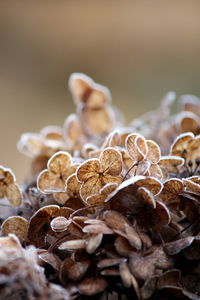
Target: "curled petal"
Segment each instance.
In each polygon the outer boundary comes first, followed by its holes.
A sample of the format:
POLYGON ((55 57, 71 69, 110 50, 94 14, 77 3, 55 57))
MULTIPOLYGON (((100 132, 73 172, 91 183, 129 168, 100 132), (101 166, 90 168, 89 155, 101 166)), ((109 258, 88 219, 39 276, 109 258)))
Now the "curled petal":
POLYGON ((151 140, 147 140, 146 142, 148 149, 147 155, 146 158, 151 164, 157 164, 159 161, 161 156, 161 152, 159 146, 155 142, 151 140))

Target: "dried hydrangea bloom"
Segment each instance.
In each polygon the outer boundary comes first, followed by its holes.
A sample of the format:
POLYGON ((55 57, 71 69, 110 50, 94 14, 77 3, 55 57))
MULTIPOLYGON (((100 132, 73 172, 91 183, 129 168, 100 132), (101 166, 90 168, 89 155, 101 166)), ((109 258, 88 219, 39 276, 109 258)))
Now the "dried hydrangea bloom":
POLYGON ((80 193, 83 200, 90 196, 98 193, 101 188, 105 185, 109 183, 119 183, 123 180, 120 175, 122 171, 122 161, 120 152, 112 148, 106 148, 100 155, 99 159, 90 159, 85 162, 78 167, 76 175, 78 179, 82 184, 80 189, 80 193))
POLYGON ((29 239, 27 239, 27 235, 29 223, 26 219, 20 216, 14 216, 6 219, 1 226, 1 231, 4 236, 9 235, 10 233, 14 234, 18 237, 21 242, 25 242, 29 239))
POLYGON ((131 165, 127 166, 128 167, 132 169, 135 165, 135 175, 143 175, 147 174, 148 176, 152 176, 156 177, 160 179, 162 178, 162 173, 158 165, 159 161, 161 157, 161 154, 159 146, 153 141, 151 140, 147 140, 142 136, 138 134, 130 134, 126 139, 126 141, 125 146, 128 153, 132 160, 131 165))
POLYGON ((198 174, 200 165, 200 154, 199 150, 200 144, 200 136, 194 136, 193 133, 189 132, 188 133, 182 134, 177 137, 171 146, 171 147, 170 151, 172 155, 180 156, 180 157, 184 158, 185 162, 184 167, 187 168, 188 172, 188 176, 192 176, 193 175, 198 174))
POLYGON ((44 242, 45 237, 49 231, 51 232, 52 230, 50 226, 51 220, 57 217, 62 216, 68 219, 72 212, 74 211, 72 209, 65 207, 60 208, 59 206, 55 205, 49 205, 39 209, 35 214, 31 217, 28 230, 28 238, 30 242, 37 246, 41 246, 44 242))
POLYGON ((69 88, 71 92, 75 102, 77 105, 77 112, 85 132, 90 135, 105 135, 111 131, 115 123, 115 117, 114 112, 108 104, 111 102, 111 96, 109 90, 105 87, 101 85, 94 83, 94 81, 86 75, 78 73, 75 73, 70 76, 69 83, 69 88))
POLYGON ((2 198, 6 197, 10 203, 10 204, 14 206, 18 206, 21 204, 22 200, 22 195, 20 189, 21 188, 17 185, 15 176, 11 170, 6 168, 2 166, 0 166, 0 198, 2 198))
POLYGON ((37 156, 41 154, 50 156, 54 154, 55 152, 64 148, 63 137, 63 129, 57 126, 47 126, 42 129, 38 134, 36 133, 28 133, 22 134, 20 139, 18 143, 18 149, 23 153, 28 156, 33 157, 37 156))
POLYGON ((78 165, 72 163, 72 159, 69 153, 60 151, 60 152, 55 153, 49 160, 47 165, 47 169, 41 172, 38 177, 37 181, 37 185, 39 190, 44 193, 53 193, 55 198, 58 203, 63 204, 67 201, 69 197, 65 191, 65 183, 67 179, 71 174, 75 172, 78 165))
POLYGON ((97 109, 107 104, 111 101, 111 96, 108 88, 104 86, 100 85, 96 83, 88 76, 84 74, 80 73, 72 73, 69 79, 69 88, 72 94, 74 100, 77 105, 82 104, 82 105, 86 105, 88 108, 97 109))

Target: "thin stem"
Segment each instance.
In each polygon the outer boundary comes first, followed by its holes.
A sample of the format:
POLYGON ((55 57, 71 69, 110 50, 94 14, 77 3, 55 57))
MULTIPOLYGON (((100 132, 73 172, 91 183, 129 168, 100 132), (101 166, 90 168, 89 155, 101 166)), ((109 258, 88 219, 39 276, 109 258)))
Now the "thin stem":
POLYGON ((125 180, 129 173, 134 167, 138 165, 138 162, 134 162, 136 163, 132 163, 134 164, 129 168, 124 177, 122 182, 125 181, 125 180))

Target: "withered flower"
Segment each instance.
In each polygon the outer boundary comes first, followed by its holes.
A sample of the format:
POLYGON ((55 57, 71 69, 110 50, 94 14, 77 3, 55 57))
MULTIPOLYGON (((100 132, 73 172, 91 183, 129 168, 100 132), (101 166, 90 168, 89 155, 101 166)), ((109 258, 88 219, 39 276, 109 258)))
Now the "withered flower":
POLYGON ((3 167, 4 166, 0 166, 0 198, 2 198, 6 197, 10 203, 10 204, 14 206, 18 206, 21 204, 22 200, 22 194, 20 190, 20 187, 17 185, 15 176, 11 170, 3 167))
POLYGON ((135 175, 147 175, 156 177, 160 179, 162 178, 162 173, 158 165, 160 158, 161 158, 161 154, 159 146, 153 141, 151 140, 147 140, 142 136, 138 134, 130 134, 126 139, 126 141, 125 146, 128 153, 132 160, 131 165, 130 165, 126 167, 133 168, 135 165, 135 175))
POLYGON ((98 193, 103 186, 109 183, 119 183, 123 180, 120 175, 122 170, 122 161, 120 152, 115 149, 111 148, 106 148, 100 155, 99 159, 90 159, 80 165, 77 170, 76 174, 78 179, 82 184, 80 189, 80 193, 83 200, 90 196, 98 193))
POLYGON ((78 164, 74 164, 72 163, 72 159, 69 153, 60 151, 53 155, 48 162, 47 167, 47 169, 41 172, 38 177, 37 181, 37 185, 40 191, 44 193, 53 193, 55 198, 58 203, 63 204, 67 201, 69 197, 65 191, 65 183, 67 179, 71 174, 75 172, 77 167, 78 167, 78 164))

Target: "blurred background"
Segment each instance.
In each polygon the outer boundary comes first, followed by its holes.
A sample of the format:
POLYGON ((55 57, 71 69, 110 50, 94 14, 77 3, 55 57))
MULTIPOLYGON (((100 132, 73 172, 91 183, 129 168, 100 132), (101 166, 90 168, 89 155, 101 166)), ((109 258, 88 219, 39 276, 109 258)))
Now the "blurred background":
POLYGON ((21 133, 26 132, 37 132, 46 125, 62 125, 66 116, 75 110, 67 86, 68 76, 73 72, 83 72, 92 77, 98 82, 108 86, 112 92, 113 102, 124 114, 128 122, 137 116, 156 107, 164 94, 169 90, 173 90, 178 94, 191 93, 200 96, 200 1, 171 0, 165 1, 117 1, 86 1, 39 1, 0 1, 0 98, 1 110, 0 127, 1 149, 0 164, 11 168, 16 174, 19 182, 21 182, 28 167, 29 159, 20 154, 15 147, 21 133))

